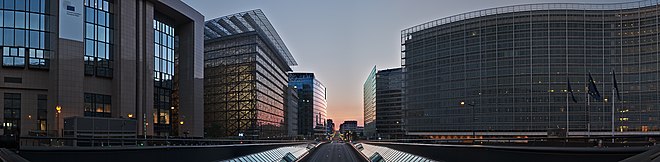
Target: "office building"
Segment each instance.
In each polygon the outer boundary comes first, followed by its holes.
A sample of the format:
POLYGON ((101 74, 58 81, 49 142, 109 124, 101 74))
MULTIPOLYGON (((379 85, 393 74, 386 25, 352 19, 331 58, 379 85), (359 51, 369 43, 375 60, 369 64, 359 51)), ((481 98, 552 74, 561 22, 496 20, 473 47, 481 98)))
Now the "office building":
POLYGON ((375 78, 376 82, 375 110, 376 118, 375 116, 376 137, 384 139, 402 138, 404 134, 402 126, 403 122, 402 118, 403 114, 402 112, 403 104, 402 100, 403 98, 403 73, 401 68, 395 68, 391 69, 379 70, 376 74, 375 78))
POLYGON ((186 132, 191 136, 202 137, 202 118, 203 104, 201 83, 203 76, 202 61, 203 16, 191 7, 178 0, 161 1, 143 0, 130 1, 108 0, 82 0, 60 1, 38 0, 6 0, 0 4, 1 16, 0 46, 2 54, 0 72, 0 110, 4 115, 0 116, 5 130, 0 133, 9 136, 59 136, 64 127, 64 119, 74 117, 94 118, 95 122, 105 119, 109 121, 122 120, 135 120, 132 127, 137 134, 152 136, 182 136, 186 132))
POLYGON ((327 117, 327 106, 326 89, 324 85, 315 77, 314 73, 289 73, 289 86, 292 86, 297 89, 299 100, 298 107, 298 131, 300 135, 311 136, 323 136, 327 130, 325 124, 327 117))
POLYGON ((340 125, 340 132, 342 133, 353 132, 358 128, 357 123, 357 121, 351 120, 347 120, 349 121, 345 121, 341 124, 340 125))
POLYGON ((373 139, 380 138, 384 138, 388 139, 395 138, 401 138, 404 134, 402 126, 403 122, 402 118, 403 114, 402 110, 403 106, 403 73, 402 68, 398 68, 379 70, 378 71, 375 65, 372 69, 363 86, 364 108, 364 114, 365 126, 364 131, 365 137, 373 139))
POLYGON ((401 54, 405 77, 405 130, 407 134, 441 138, 445 136, 479 137, 498 136, 546 136, 549 129, 567 129, 569 136, 599 136, 656 134, 660 129, 659 86, 658 29, 660 22, 656 19, 660 15, 658 0, 645 0, 640 2, 605 4, 535 4, 501 7, 470 12, 436 20, 406 29, 401 32, 401 54))
POLYGON ((364 104, 362 110, 364 111, 363 116, 364 114, 364 134, 367 138, 376 137, 376 74, 377 70, 375 65, 369 73, 369 76, 367 76, 367 79, 362 87, 363 103, 364 104))
POLYGON ((287 135, 291 137, 292 136, 297 136, 298 134, 298 105, 299 99, 298 94, 296 89, 291 86, 288 86, 286 93, 286 99, 285 106, 286 107, 285 114, 286 112, 285 120, 287 131, 287 135))
POLYGON ((285 95, 288 81, 287 72, 291 70, 290 66, 295 66, 296 62, 284 43, 262 11, 258 9, 229 15, 206 21, 204 30, 205 50, 204 66, 205 70, 204 90, 205 106, 204 118, 205 136, 209 138, 229 138, 234 137, 255 139, 266 138, 274 138, 286 136, 287 132, 284 121, 285 115, 285 95))

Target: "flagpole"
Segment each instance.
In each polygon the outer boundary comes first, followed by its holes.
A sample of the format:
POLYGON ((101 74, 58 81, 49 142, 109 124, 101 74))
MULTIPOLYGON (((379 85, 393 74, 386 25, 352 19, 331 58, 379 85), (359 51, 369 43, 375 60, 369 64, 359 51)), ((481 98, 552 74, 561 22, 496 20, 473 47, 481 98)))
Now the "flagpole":
POLYGON ((566 97, 566 137, 569 137, 569 96, 570 90, 567 90, 566 97))
POLYGON ((615 98, 614 100, 615 93, 615 89, 616 88, 612 87, 612 107, 611 111, 612 115, 611 118, 612 122, 611 123, 611 131, 612 139, 612 143, 614 143, 614 133, 615 123, 614 125, 615 119, 614 121, 615 117, 615 112, 614 114, 615 108, 615 98))

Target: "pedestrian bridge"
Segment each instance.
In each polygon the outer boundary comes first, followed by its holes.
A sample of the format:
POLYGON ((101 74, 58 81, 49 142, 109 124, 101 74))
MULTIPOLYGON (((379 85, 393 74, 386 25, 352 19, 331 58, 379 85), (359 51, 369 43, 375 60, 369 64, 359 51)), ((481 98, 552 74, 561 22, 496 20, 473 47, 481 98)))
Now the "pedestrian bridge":
POLYGON ((501 161, 568 162, 573 161, 580 162, 653 161, 660 152, 660 148, 653 146, 610 147, 558 147, 523 145, 507 146, 499 145, 465 144, 417 143, 406 143, 394 141, 363 141, 352 143, 345 143, 340 141, 320 142, 311 141, 241 140, 217 140, 198 143, 178 141, 158 142, 151 141, 144 145, 134 145, 126 146, 106 145, 95 147, 39 146, 26 146, 14 151, 4 150, 0 151, 0 159, 22 159, 35 162, 46 161, 123 161, 130 162, 157 161, 161 162, 178 161, 235 161, 239 162, 248 161, 311 161, 315 162, 334 161, 360 162, 369 161, 445 161, 449 162, 460 161, 501 161))

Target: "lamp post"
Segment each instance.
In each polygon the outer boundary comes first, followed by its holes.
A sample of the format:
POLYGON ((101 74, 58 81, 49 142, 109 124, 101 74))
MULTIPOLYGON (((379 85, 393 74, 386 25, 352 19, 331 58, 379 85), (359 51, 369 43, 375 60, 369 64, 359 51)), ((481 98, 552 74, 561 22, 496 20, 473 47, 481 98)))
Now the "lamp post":
POLYGON ((184 135, 184 137, 187 137, 187 135, 184 130, 183 127, 184 121, 183 120, 179 122, 180 126, 180 132, 181 130, 184 135))
POLYGON ((60 105, 57 105, 56 108, 56 121, 57 119, 56 123, 57 125, 56 129, 57 127, 57 132, 58 136, 62 137, 61 136, 60 133, 61 133, 59 124, 60 116, 60 115, 62 108, 60 105))
POLYGON ((471 111, 472 119, 471 123, 472 135, 473 138, 476 138, 475 127, 475 121, 474 112, 475 106, 474 102, 468 103, 464 102, 466 101, 462 101, 461 100, 460 105, 463 106, 467 105, 471 107, 471 111))

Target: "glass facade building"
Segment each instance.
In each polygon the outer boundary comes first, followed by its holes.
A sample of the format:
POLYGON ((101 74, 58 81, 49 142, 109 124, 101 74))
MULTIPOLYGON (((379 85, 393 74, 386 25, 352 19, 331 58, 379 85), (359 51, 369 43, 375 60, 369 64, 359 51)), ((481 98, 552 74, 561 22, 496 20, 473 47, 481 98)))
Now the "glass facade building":
POLYGON ((314 73, 289 73, 289 86, 293 86, 297 91, 299 99, 298 108, 298 131, 300 135, 311 136, 323 136, 326 132, 325 124, 327 117, 327 98, 326 87, 315 77, 314 73))
POLYGON ((284 120, 285 115, 285 92, 287 88, 288 78, 286 72, 291 71, 290 66, 296 66, 295 61, 277 33, 261 10, 253 10, 205 21, 205 78, 204 82, 205 94, 205 101, 204 124, 207 137, 212 138, 238 137, 243 138, 269 138, 286 136, 287 133, 284 120))
POLYGON ((376 136, 384 139, 403 138, 403 132, 402 125, 403 123, 402 117, 403 99, 403 86, 404 82, 403 77, 403 73, 401 68, 379 70, 375 76, 375 110, 376 136))
POLYGON ((364 132, 365 136, 369 138, 375 137, 376 131, 376 76, 377 70, 375 65, 370 72, 363 86, 363 98, 364 132))
POLYGON ((407 134, 436 136, 449 135, 470 135, 475 131, 477 136, 487 136, 530 135, 545 136, 550 128, 569 129, 569 135, 595 135, 626 134, 649 134, 660 130, 660 95, 658 89, 660 85, 658 29, 659 25, 660 6, 658 0, 646 0, 632 3, 598 4, 538 4, 511 6, 475 11, 433 21, 406 29, 401 32, 402 65, 405 72, 405 130, 407 134), (595 83, 604 99, 599 101, 589 96, 587 92, 589 73, 593 76, 595 83), (620 94, 620 101, 613 93, 613 71, 616 75, 620 94), (572 101, 567 84, 571 84, 576 101, 572 101))
POLYGON ((287 135, 290 136, 297 136, 298 134, 298 105, 299 99, 297 89, 293 88, 292 86, 288 86, 286 90, 286 96, 285 101, 286 99, 285 105, 286 109, 285 114, 286 112, 285 121, 287 129, 287 135))

